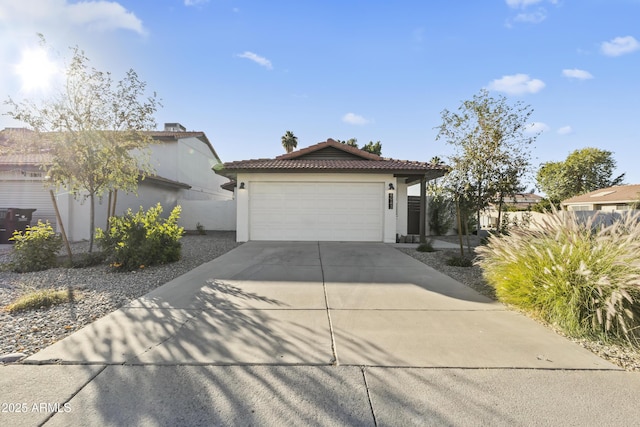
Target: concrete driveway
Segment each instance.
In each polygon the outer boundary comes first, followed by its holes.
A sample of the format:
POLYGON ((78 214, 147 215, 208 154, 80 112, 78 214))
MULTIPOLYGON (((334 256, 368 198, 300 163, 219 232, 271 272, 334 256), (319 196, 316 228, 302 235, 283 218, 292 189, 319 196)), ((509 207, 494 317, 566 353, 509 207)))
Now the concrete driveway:
POLYGON ((629 396, 640 392, 640 376, 625 372, 554 333, 385 244, 314 242, 250 242, 180 277, 29 358, 26 364, 0 367, 1 401, 58 402, 60 412, 0 413, 13 424, 82 425, 457 425, 480 424, 505 425, 557 424, 570 425, 626 425, 638 412, 629 396))

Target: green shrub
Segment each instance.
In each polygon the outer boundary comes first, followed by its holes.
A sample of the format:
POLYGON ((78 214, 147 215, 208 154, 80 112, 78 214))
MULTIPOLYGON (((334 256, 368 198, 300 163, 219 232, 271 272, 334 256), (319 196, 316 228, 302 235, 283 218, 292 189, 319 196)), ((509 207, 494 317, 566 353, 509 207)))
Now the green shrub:
POLYGON ((17 272, 28 272, 45 270, 57 266, 57 254, 62 246, 62 240, 60 236, 55 234, 51 225, 47 220, 46 224, 39 221, 36 225, 26 227, 25 231, 14 231, 13 236, 9 239, 15 242, 12 255, 11 269, 17 272))
POLYGON ((145 213, 142 208, 135 214, 130 210, 123 216, 110 218, 107 232, 98 229, 96 235, 98 244, 113 267, 128 271, 156 264, 162 264, 176 261, 180 259, 181 251, 181 245, 179 241, 185 230, 177 225, 177 223, 181 210, 180 206, 175 207, 167 219, 161 218, 162 208, 159 203, 145 213))
POLYGON ((420 244, 416 249, 417 251, 422 252, 434 252, 435 250, 433 246, 433 243, 431 239, 427 239, 424 243, 420 244))
POLYGON ((74 299, 73 290, 67 290, 41 289, 32 291, 25 294, 20 297, 15 301, 5 307, 5 310, 11 313, 28 310, 33 310, 71 301, 74 299))
POLYGON ((510 235, 492 236, 487 245, 477 249, 479 256, 477 263, 482 267, 484 276, 488 283, 494 287, 499 300, 518 307, 559 327, 569 335, 579 337, 622 339, 638 343, 640 321, 640 216, 628 214, 609 225, 596 226, 595 216, 587 221, 579 221, 574 213, 554 211, 535 229, 513 228, 510 235))

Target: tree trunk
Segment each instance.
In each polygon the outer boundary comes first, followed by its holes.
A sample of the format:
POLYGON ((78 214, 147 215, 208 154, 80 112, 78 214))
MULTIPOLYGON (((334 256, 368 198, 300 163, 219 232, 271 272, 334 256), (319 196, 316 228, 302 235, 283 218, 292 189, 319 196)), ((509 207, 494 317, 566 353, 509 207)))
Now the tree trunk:
POLYGON ((477 222, 476 227, 476 233, 478 236, 480 227, 481 207, 482 205, 481 196, 481 188, 480 184, 478 184, 477 203, 476 209, 477 207, 476 218, 477 222))
MULTIPOLYGON (((467 249, 469 254, 471 254, 471 248, 469 234, 468 225, 469 221, 467 220, 465 220, 464 225, 465 223, 465 232, 467 244, 467 249)), ((466 219, 466 217, 464 218, 466 219)))
POLYGON ((58 225, 60 229, 63 240, 64 241, 69 258, 70 261, 72 261, 72 253, 68 239, 64 227, 55 197, 53 190, 49 190, 56 216, 58 225))
POLYGON ((498 231, 501 227, 501 222, 503 201, 504 197, 503 193, 501 193, 500 196, 498 204, 498 209, 497 226, 498 231))
POLYGON ((456 209, 457 215, 458 233, 461 257, 464 257, 464 248, 462 236, 462 227, 461 216, 459 200, 459 195, 457 195, 456 198, 456 209))
POLYGON ((113 202, 112 210, 111 215, 112 216, 116 216, 116 207, 117 201, 118 191, 116 188, 114 191, 113 202))
POLYGON ((111 216, 111 211, 112 197, 113 191, 110 190, 109 192, 108 199, 107 210, 106 229, 110 228, 109 227, 109 220, 111 216))
POLYGON ((94 193, 90 193, 90 234, 89 253, 91 253, 93 248, 94 239, 95 217, 95 197, 94 193))

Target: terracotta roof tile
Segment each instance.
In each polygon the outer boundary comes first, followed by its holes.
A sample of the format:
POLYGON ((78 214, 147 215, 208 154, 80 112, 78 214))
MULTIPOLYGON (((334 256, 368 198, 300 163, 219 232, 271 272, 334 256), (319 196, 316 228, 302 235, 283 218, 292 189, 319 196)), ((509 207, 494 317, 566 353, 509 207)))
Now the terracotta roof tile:
POLYGON ((19 154, 14 154, 0 155, 0 166, 5 165, 31 165, 38 166, 47 163, 51 161, 51 155, 47 153, 21 153, 19 154))
POLYGON ((309 159, 294 159, 290 160, 277 158, 275 159, 263 159, 228 162, 224 164, 224 170, 259 170, 272 169, 285 170, 289 169, 340 170, 350 169, 361 170, 403 170, 414 171, 437 170, 447 171, 447 167, 430 165, 430 163, 389 159, 382 158, 378 161, 364 160, 345 160, 335 159, 331 160, 309 159))
POLYGON ((377 155, 346 144, 341 143, 330 138, 326 141, 315 144, 305 148, 282 155, 276 157, 276 159, 294 159, 319 150, 329 147, 333 147, 368 160, 382 160, 382 158, 377 155))

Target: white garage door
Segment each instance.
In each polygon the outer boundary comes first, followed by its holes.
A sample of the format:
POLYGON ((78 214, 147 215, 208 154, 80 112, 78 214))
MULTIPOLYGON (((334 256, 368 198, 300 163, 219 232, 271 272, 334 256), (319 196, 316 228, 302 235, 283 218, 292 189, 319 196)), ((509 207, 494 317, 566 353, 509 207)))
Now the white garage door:
POLYGON ((10 208, 37 209, 32 215, 31 225, 35 225, 39 219, 43 222, 49 221, 55 230, 57 223, 52 201, 48 190, 43 185, 41 181, 0 181, 0 208, 10 208))
POLYGON ((338 241, 372 241, 379 242, 383 240, 384 189, 383 183, 331 183, 309 182, 267 182, 265 183, 252 183, 250 187, 249 220, 249 240, 338 241))

